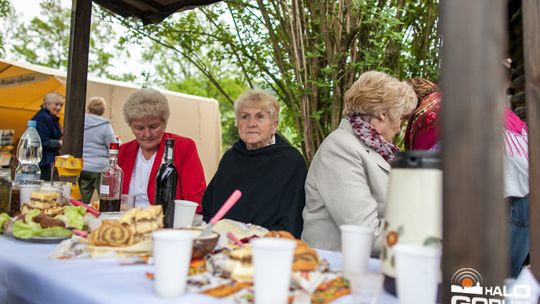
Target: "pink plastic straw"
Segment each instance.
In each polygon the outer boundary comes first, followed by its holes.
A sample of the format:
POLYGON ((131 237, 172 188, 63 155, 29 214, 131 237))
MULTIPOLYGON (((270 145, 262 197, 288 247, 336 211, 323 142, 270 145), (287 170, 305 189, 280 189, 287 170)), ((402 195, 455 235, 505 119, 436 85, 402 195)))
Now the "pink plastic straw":
POLYGON ((82 206, 90 213, 97 217, 99 217, 101 213, 101 212, 90 206, 82 202, 72 199, 70 199, 71 204, 75 206, 82 206))
POLYGON ((243 247, 244 245, 233 233, 229 231, 230 232, 226 232, 228 233, 226 234, 228 238, 238 245, 238 246, 243 247))
POLYGON ((240 198, 242 194, 240 190, 235 190, 223 205, 220 209, 210 221, 211 224, 214 225, 229 211, 240 198))

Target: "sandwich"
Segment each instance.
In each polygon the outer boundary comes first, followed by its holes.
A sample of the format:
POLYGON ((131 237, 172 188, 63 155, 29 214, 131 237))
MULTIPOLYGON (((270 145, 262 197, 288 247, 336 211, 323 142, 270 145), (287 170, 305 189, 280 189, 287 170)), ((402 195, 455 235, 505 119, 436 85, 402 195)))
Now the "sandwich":
POLYGON ((63 213, 63 207, 60 202, 60 194, 56 192, 32 192, 30 196, 30 202, 23 202, 23 205, 21 207, 21 213, 27 213, 32 210, 36 209, 40 211, 40 213, 53 217, 63 213))

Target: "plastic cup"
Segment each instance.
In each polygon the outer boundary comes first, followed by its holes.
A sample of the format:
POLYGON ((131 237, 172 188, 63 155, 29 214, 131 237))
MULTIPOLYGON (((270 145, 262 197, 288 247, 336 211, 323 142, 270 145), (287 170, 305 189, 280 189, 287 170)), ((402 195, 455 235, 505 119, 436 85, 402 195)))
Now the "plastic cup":
POLYGON ((373 228, 354 225, 340 225, 342 244, 343 266, 343 271, 346 277, 350 278, 354 275, 364 273, 368 271, 368 263, 371 253, 373 238, 373 228))
POLYGON ((398 245, 393 246, 396 265, 397 295, 401 304, 431 304, 436 303, 440 268, 441 250, 440 248, 422 246, 418 245, 398 245))
POLYGON ((154 284, 155 290, 158 296, 166 298, 175 298, 183 295, 185 291, 190 260, 192 252, 193 234, 191 231, 187 231, 167 229, 163 229, 153 233, 153 249, 155 269, 155 277, 154 284))
POLYGON ((185 200, 175 200, 174 222, 173 227, 176 228, 190 228, 193 223, 196 210, 198 205, 197 203, 185 200))
POLYGON ((30 197, 32 192, 36 192, 40 191, 41 185, 38 183, 34 183, 30 184, 21 184, 19 185, 20 193, 20 203, 22 208, 22 205, 30 202, 30 197))
POLYGON ((378 303, 379 296, 382 288, 383 277, 382 273, 368 272, 361 273, 352 275, 350 280, 351 284, 351 290, 354 304, 374 304, 378 303))
POLYGON ((255 303, 260 304, 282 304, 287 303, 289 289, 291 277, 291 270, 293 259, 294 250, 296 246, 296 242, 288 239, 270 238, 260 238, 251 240, 253 256, 254 282, 255 296, 255 303))
POLYGON ((135 202, 135 198, 136 196, 132 194, 122 194, 121 197, 120 212, 126 212, 133 208, 134 208, 135 202))

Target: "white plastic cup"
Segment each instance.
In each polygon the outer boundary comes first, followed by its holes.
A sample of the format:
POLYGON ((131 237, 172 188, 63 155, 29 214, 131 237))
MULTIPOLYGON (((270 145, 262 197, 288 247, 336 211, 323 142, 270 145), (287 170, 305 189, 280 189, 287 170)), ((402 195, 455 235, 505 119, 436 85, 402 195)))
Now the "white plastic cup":
POLYGON ((22 205, 30 202, 31 193, 40 191, 41 185, 38 183, 34 183, 32 184, 21 184, 19 185, 20 193, 20 203, 22 207, 22 205))
POLYGON ((198 205, 197 203, 185 200, 175 200, 174 222, 173 227, 176 228, 190 228, 192 225, 194 220, 196 209, 198 205))
POLYGON ((371 253, 374 232, 372 228, 355 225, 340 225, 342 245, 343 265, 343 271, 346 277, 351 278, 351 276, 367 272, 368 270, 368 264, 371 253))
POLYGON ((379 303, 378 299, 381 291, 382 290, 383 276, 380 272, 365 272, 361 273, 352 275, 350 280, 351 286, 351 291, 353 299, 353 304, 374 304, 379 303))
POLYGON ((296 242, 288 239, 272 238, 258 238, 251 241, 253 257, 255 300, 255 304, 282 304, 287 303, 288 298, 288 294, 291 278, 291 271, 294 251, 296 246, 296 242))
POLYGON ((397 291, 400 304, 431 304, 436 303, 438 282, 439 282, 440 262, 442 252, 440 248, 417 245, 402 245, 398 244, 393 247, 395 258, 396 269, 397 291))
POLYGON ((137 197, 133 194, 122 194, 121 197, 120 211, 122 212, 126 212, 134 208, 135 204, 135 197, 137 197))
POLYGON ((154 284, 155 290, 158 296, 166 298, 173 298, 181 296, 185 293, 187 278, 192 251, 192 246, 194 237, 192 232, 188 231, 168 229, 163 229, 153 232, 153 250, 155 269, 155 277, 154 284))

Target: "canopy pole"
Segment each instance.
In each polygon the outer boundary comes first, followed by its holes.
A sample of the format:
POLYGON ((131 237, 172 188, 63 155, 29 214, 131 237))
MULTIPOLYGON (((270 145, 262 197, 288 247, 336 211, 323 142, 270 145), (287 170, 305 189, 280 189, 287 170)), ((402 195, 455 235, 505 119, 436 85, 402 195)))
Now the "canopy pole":
POLYGON ((540 278, 540 195, 538 187, 540 183, 540 80, 540 38, 537 31, 540 27, 540 3, 536 0, 522 0, 523 27, 524 58, 525 72, 525 91, 526 97, 529 139, 529 185, 530 193, 529 202, 530 210, 529 214, 531 251, 531 265, 534 276, 538 279, 540 278))
POLYGON ((64 132, 62 154, 70 154, 76 157, 82 157, 82 153, 84 130, 85 100, 86 100, 88 61, 90 31, 92 8, 92 0, 72 0, 71 24, 69 54, 66 91, 66 99, 64 132))
POLYGON ((503 286, 503 281, 508 275, 508 221, 506 213, 507 205, 503 199, 503 107, 505 102, 503 56, 506 45, 506 0, 481 1, 453 0, 441 2, 441 21, 444 40, 442 51, 442 84, 444 95, 442 105, 443 199, 443 303, 453 303, 451 288, 453 275, 462 268, 474 268, 483 278, 483 286, 503 286))

